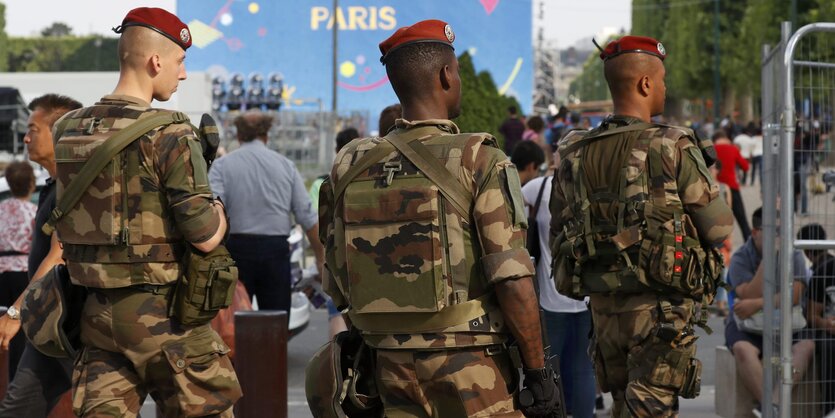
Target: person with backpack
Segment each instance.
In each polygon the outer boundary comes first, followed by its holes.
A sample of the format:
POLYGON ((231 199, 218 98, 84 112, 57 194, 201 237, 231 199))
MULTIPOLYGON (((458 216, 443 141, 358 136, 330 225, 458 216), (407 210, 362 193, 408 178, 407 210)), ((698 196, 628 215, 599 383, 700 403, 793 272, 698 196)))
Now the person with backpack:
MULTIPOLYGON (((524 244, 527 222, 517 170, 489 133, 462 133, 453 121, 461 112, 461 83, 453 43, 455 35, 450 25, 440 20, 426 20, 401 28, 379 45, 387 74, 402 105, 402 116, 385 136, 352 140, 337 156, 329 180, 323 184, 320 194, 321 240, 327 249, 325 286, 339 309, 347 308, 347 316, 373 354, 376 369, 361 386, 376 386, 385 415, 391 416, 465 417, 470 416, 550 417, 560 409, 557 379, 545 360, 538 303, 533 280, 535 270, 524 244), (515 400, 518 369, 509 349, 518 349, 524 374, 523 390, 515 400)), ((324 398, 307 392, 312 411, 333 411, 332 397, 324 398)), ((308 382, 319 377, 308 372, 308 382)), ((323 389, 324 382, 310 388, 323 389)))
POLYGON ((559 143, 560 162, 551 197, 551 247, 557 291, 580 301, 589 295, 594 335, 590 345, 597 379, 603 391, 613 393, 613 417, 676 417, 679 397, 693 398, 699 395, 701 364, 696 357, 695 325, 706 325, 706 310, 721 280, 721 256, 714 249, 732 232, 733 216, 708 172, 705 156, 711 157, 713 151, 689 129, 651 123, 651 118, 664 112, 666 48, 654 38, 627 35, 609 43, 601 53, 605 77, 614 102, 614 114, 590 131, 574 130, 559 143))
MULTIPOLYGON (((243 394, 222 338, 211 329, 204 311, 191 305, 193 292, 178 285, 189 279, 193 289, 216 293, 199 306, 213 310, 235 287, 236 270, 229 269, 231 258, 209 259, 210 254, 228 254, 221 244, 228 227, 223 204, 211 195, 201 136, 183 113, 151 107, 151 100, 168 101, 186 75, 184 60, 192 41, 190 29, 176 15, 159 8, 142 7, 131 10, 114 31, 120 35, 118 50, 120 73, 115 89, 92 106, 70 111, 55 126, 57 205, 44 228, 57 234, 72 284, 86 288, 88 295, 80 308, 80 339, 84 346, 77 355, 73 377, 73 412, 78 416, 111 416, 136 417, 149 393, 165 416, 195 416, 232 417, 232 407, 243 394), (201 287, 210 280, 195 266, 204 259, 213 272, 211 278, 218 287, 201 287)), ((35 312, 40 307, 26 303, 23 308, 35 312)))

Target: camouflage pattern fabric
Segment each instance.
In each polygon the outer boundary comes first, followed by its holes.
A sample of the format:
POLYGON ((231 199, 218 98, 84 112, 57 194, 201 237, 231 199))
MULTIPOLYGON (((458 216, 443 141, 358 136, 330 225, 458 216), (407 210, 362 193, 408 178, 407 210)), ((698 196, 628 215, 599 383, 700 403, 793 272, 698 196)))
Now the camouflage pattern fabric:
MULTIPOLYGON (((573 152, 566 152, 559 168, 550 203, 552 249, 557 289, 574 291, 573 297, 590 294, 596 341, 592 346, 596 374, 602 389, 613 394, 615 401, 613 417, 668 417, 677 415, 678 396, 693 397, 698 395, 700 364, 695 358, 694 307, 693 297, 700 297, 702 279, 714 279, 715 269, 709 266, 713 261, 705 256, 705 248, 720 243, 733 231, 732 212, 722 201, 691 131, 676 127, 646 124, 648 128, 631 132, 617 133, 581 148, 585 187, 589 194, 622 189, 626 201, 594 202, 583 213, 569 203, 578 197, 574 179, 578 167, 572 163, 573 152), (598 260, 577 266, 566 263, 567 237, 577 227, 578 219, 596 219, 593 244, 602 247, 603 236, 614 244, 598 260), (603 277, 605 285, 594 289, 583 281, 603 277), (625 225, 638 226, 609 237, 622 228, 618 223, 619 212, 625 225), (648 245, 665 250, 661 252, 645 251, 648 245), (661 169, 646 175, 651 164, 661 169), (578 278, 581 286, 570 286, 573 278, 578 278), (662 305, 670 308, 669 312, 662 311, 662 305), (679 263, 686 258, 690 263, 679 263)), ((613 117, 602 131, 641 122, 631 117, 613 117)), ((582 135, 567 135, 559 144, 562 149, 582 135)), ((578 252, 587 251, 585 242, 578 252)))
MULTIPOLYGON (((351 182, 340 200, 334 203, 333 188, 357 160, 377 146, 391 146, 379 137, 353 140, 337 155, 330 178, 320 191, 320 237, 327 251, 327 271, 324 287, 341 307, 350 305, 351 314, 375 318, 391 324, 400 324, 399 319, 431 318, 448 308, 489 294, 494 284, 504 280, 532 276, 535 270, 525 247, 526 218, 516 170, 489 134, 461 134, 455 124, 448 120, 410 121, 399 119, 390 135, 410 135, 419 132, 420 141, 473 197, 472 212, 463 218, 435 186, 394 149, 351 182), (392 182, 388 185, 388 174, 393 171, 392 182)), ((436 349, 490 345, 504 342, 509 334, 498 307, 477 318, 467 318, 455 325, 412 332, 380 332, 359 327, 370 347, 392 349, 436 349)))
POLYGON ((696 352, 696 340, 691 323, 691 318, 694 305, 692 300, 686 299, 680 303, 672 306, 673 324, 676 330, 681 332, 678 339, 672 342, 663 341, 654 335, 660 323, 657 297, 653 295, 602 295, 596 294, 591 296, 590 306, 593 318, 595 343, 591 348, 598 383, 603 391, 612 393, 613 401, 612 417, 664 418, 677 416, 679 390, 686 379, 687 369, 696 352))
MULTIPOLYGON (((201 148, 193 127, 188 124, 173 124, 149 132, 127 147, 103 171, 73 209, 57 223, 56 228, 72 281, 91 290, 82 312, 81 339, 86 348, 77 356, 73 379, 73 406, 76 414, 83 416, 136 416, 146 395, 150 394, 168 416, 232 416, 231 407, 242 394, 227 353, 229 349, 209 326, 185 327, 168 317, 167 296, 143 292, 134 285, 173 285, 182 275, 182 259, 187 242, 204 242, 216 232, 220 222, 211 204, 212 196, 201 148)), ((95 149, 114 133, 137 120, 167 110, 151 109, 149 104, 129 96, 109 95, 92 107, 69 112, 55 124, 58 198, 95 149)))
POLYGON ((166 296, 126 289, 100 289, 91 291, 85 304, 82 319, 82 342, 86 346, 77 359, 73 377, 73 410, 79 416, 136 417, 147 394, 151 395, 166 417, 232 417, 232 406, 241 396, 241 389, 228 356, 229 349, 218 335, 207 325, 186 329, 167 317, 166 296))
MULTIPOLYGON (((180 123, 153 130, 130 145, 99 175, 74 209, 64 216, 56 226, 73 283, 98 288, 111 288, 142 284, 165 284, 175 282, 181 275, 181 261, 184 251, 184 241, 201 242, 211 237, 218 228, 219 220, 210 204, 212 197, 199 140, 190 124, 180 123)), ((127 96, 109 95, 93 106, 69 112, 55 124, 57 174, 56 178, 58 198, 99 144, 138 119, 145 118, 166 110, 148 108, 148 104, 127 96)))
MULTIPOLYGON (((559 144, 563 159, 553 188, 551 203, 551 241, 557 287, 562 293, 577 298, 596 292, 640 293, 654 289, 661 292, 675 291, 697 297, 702 296, 702 277, 713 276, 717 270, 707 271, 704 246, 720 244, 733 230, 733 214, 718 194, 718 185, 714 183, 690 130, 662 125, 642 124, 646 129, 615 134, 573 150, 572 145, 582 144, 586 131, 575 131, 567 135, 559 144), (586 257, 595 260, 580 266, 579 283, 570 283, 579 276, 571 260, 586 257)), ((634 118, 616 117, 608 125, 588 133, 593 137, 612 129, 642 122, 634 118)))
POLYGON ((436 351, 377 350, 376 365, 376 374, 379 390, 385 406, 385 413, 388 418, 417 417, 457 418, 466 417, 523 417, 522 413, 515 409, 513 395, 518 384, 518 375, 505 351, 488 357, 484 348, 476 348, 436 351))

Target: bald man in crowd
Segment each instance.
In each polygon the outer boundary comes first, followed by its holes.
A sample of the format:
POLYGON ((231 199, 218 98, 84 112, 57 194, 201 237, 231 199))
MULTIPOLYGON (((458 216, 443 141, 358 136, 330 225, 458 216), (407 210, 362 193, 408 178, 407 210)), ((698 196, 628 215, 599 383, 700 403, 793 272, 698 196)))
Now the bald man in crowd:
POLYGON ((302 178, 292 161, 277 152, 267 148, 268 133, 273 121, 270 115, 257 111, 249 111, 235 119, 239 148, 214 162, 209 177, 213 192, 223 201, 228 212, 230 221, 230 232, 228 248, 238 267, 240 277, 251 297, 257 296, 258 308, 262 310, 282 310, 290 313, 291 297, 290 253, 287 239, 296 223, 300 224, 307 234, 316 258, 318 268, 321 273, 325 250, 319 241, 318 214, 313 208, 302 178))
POLYGON ((694 325, 705 325, 706 317, 695 315, 698 305, 711 301, 722 265, 712 247, 721 243, 732 231, 733 217, 708 172, 705 157, 712 151, 702 148, 690 129, 651 123, 652 117, 663 113, 666 93, 664 60, 667 52, 661 43, 648 37, 626 36, 610 43, 600 54, 614 106, 614 115, 603 121, 600 127, 589 131, 572 131, 558 144, 561 160, 549 205, 552 213, 551 238, 555 280, 560 293, 580 300, 589 295, 594 327, 593 358, 599 386, 614 397, 612 417, 677 417, 679 396, 689 398, 698 397, 701 365, 696 356, 694 325))
POLYGON ((149 393, 166 417, 183 416, 232 417, 232 405, 241 397, 241 389, 228 355, 229 349, 209 324, 184 325, 175 317, 169 317, 169 299, 175 285, 185 273, 182 262, 187 246, 206 254, 219 246, 227 230, 223 205, 213 199, 199 139, 189 122, 166 110, 151 108, 151 100, 167 101, 186 77, 184 62, 192 36, 187 26, 174 15, 160 8, 131 9, 115 32, 121 34, 119 42, 120 77, 116 88, 93 106, 68 112, 55 126, 59 207, 70 183, 93 152, 120 132, 157 115, 170 115, 169 121, 134 138, 95 179, 92 187, 81 196, 77 204, 53 221, 72 282, 89 290, 81 315, 81 350, 76 359, 73 380, 73 408, 76 416, 136 417, 149 393), (89 222, 108 219, 113 222, 89 222))

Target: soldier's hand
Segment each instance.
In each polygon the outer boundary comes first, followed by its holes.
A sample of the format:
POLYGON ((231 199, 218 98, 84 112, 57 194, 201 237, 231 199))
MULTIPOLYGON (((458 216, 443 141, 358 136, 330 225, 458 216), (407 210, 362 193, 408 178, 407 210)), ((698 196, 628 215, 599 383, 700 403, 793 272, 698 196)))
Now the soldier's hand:
POLYGON ((545 368, 539 369, 525 369, 524 372, 525 377, 523 382, 524 390, 528 391, 532 397, 533 402, 524 402, 527 400, 520 399, 521 409, 526 417, 549 417, 556 416, 560 410, 559 399, 560 401, 560 395, 553 376, 554 372, 547 364, 545 368))
POLYGON ((12 338, 18 333, 21 327, 21 321, 10 318, 8 315, 2 315, 0 318, 0 350, 7 351, 9 347, 9 343, 12 338))

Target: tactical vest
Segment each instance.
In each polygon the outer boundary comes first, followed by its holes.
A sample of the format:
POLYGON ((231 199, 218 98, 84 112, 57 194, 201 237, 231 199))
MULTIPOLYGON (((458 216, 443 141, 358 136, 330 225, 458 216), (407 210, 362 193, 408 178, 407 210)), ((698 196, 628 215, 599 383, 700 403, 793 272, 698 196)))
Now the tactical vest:
MULTIPOLYGON (((363 332, 401 334, 470 331, 473 319, 484 333, 503 337, 504 325, 492 292, 473 299, 469 294, 484 290, 486 280, 476 281, 483 276, 480 260, 482 253, 470 217, 473 196, 458 180, 464 148, 478 142, 494 141, 488 134, 461 134, 457 132, 442 132, 435 126, 423 126, 407 130, 399 129, 382 138, 367 138, 350 145, 347 158, 355 163, 332 184, 323 184, 323 190, 332 190, 331 214, 326 215, 333 219, 333 251, 329 251, 327 263, 334 270, 340 293, 348 299, 353 324, 363 332), (485 325, 478 319, 486 316, 492 319, 485 325)), ((502 342, 490 338, 489 343, 502 342)))
POLYGON ((662 154, 662 141, 666 138, 674 142, 685 136, 694 137, 688 131, 678 128, 642 123, 635 123, 624 127, 586 131, 572 131, 560 142, 559 151, 563 161, 558 175, 567 204, 562 217, 566 221, 554 244, 554 272, 559 292, 578 299, 593 293, 638 293, 653 292, 684 295, 710 304, 721 279, 722 265, 715 250, 701 246, 697 232, 677 195, 675 179, 665 178, 662 154), (586 163, 588 147, 595 142, 611 139, 618 134, 623 142, 605 145, 625 150, 607 164, 600 164, 595 173, 586 163), (617 179, 603 186, 589 179, 617 179))
MULTIPOLYGON (((106 166, 82 195, 78 203, 61 218, 55 226, 63 246, 63 254, 74 283, 85 286, 103 288, 121 287, 139 284, 164 284, 174 282, 179 278, 181 270, 180 262, 185 250, 183 239, 175 225, 154 167, 149 167, 143 157, 141 140, 135 140, 106 166)), ((56 138, 60 138, 55 147, 57 170, 56 182, 58 200, 71 181, 98 147, 118 132, 138 120, 169 111, 136 107, 99 104, 71 112, 56 125, 56 138)))

